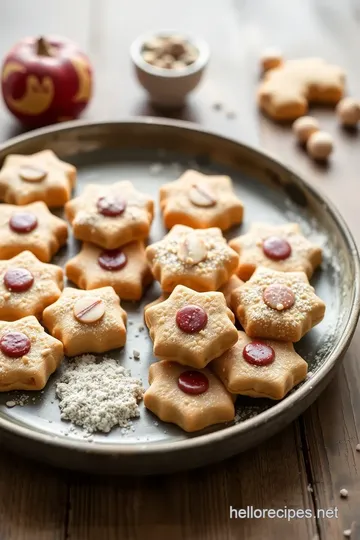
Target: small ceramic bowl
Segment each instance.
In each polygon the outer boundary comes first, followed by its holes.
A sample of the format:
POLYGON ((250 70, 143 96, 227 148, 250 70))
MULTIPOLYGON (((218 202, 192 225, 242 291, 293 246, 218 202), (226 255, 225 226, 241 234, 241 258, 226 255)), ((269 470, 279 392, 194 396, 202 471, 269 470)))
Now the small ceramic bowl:
POLYGON ((196 88, 199 83, 208 62, 210 54, 208 44, 199 38, 195 38, 177 31, 159 31, 139 36, 131 45, 130 52, 138 80, 148 93, 153 104, 161 108, 178 108, 184 105, 187 94, 196 88), (180 69, 168 69, 152 65, 145 61, 142 54, 144 47, 143 45, 155 37, 167 37, 175 34, 180 35, 197 49, 198 53, 198 57, 192 64, 180 69))

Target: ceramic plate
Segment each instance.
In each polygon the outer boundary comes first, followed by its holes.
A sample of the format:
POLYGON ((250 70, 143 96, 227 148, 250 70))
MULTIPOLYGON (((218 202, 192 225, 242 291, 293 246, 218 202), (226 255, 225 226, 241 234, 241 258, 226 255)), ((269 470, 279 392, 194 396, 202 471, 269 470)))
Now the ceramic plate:
MULTIPOLYGON (((316 398, 328 382, 350 342, 359 314, 359 261, 354 241, 341 216, 327 200, 295 174, 268 155, 233 141, 205 131, 186 123, 148 119, 138 119, 121 122, 93 124, 75 122, 36 131, 9 141, 0 148, 0 162, 9 153, 32 153, 47 148, 53 149, 61 158, 74 164, 78 170, 78 182, 75 194, 80 194, 87 183, 111 183, 124 179, 131 180, 139 190, 150 194, 157 202, 159 188, 162 183, 174 180, 186 169, 193 168, 205 173, 226 174, 231 175, 237 193, 245 204, 245 219, 241 227, 235 227, 225 236, 229 239, 247 231, 252 220, 279 224, 290 221, 299 222, 306 236, 323 247, 324 262, 311 281, 317 293, 328 305, 324 321, 297 343, 295 348, 308 362, 311 376, 279 403, 263 399, 239 398, 236 404, 237 413, 235 423, 213 427, 195 434, 187 434, 175 426, 161 422, 141 405, 141 417, 133 422, 133 429, 124 434, 119 427, 108 434, 85 437, 81 429, 72 429, 69 423, 61 421, 55 390, 60 371, 53 376, 43 392, 0 394, 0 433, 2 441, 15 450, 56 465, 95 472, 148 474, 172 471, 199 466, 223 459, 257 444, 283 427, 303 412, 316 398), (6 402, 13 399, 23 401, 23 405, 8 409, 6 402)), ((127 345, 124 349, 109 352, 109 356, 117 359, 147 386, 148 367, 154 360, 151 343, 147 331, 140 331, 138 326, 143 324, 143 306, 159 295, 158 285, 154 283, 140 303, 122 302, 129 316, 127 345), (134 348, 140 351, 140 360, 131 359, 134 348)), ((68 244, 52 261, 61 266, 80 249, 80 244, 70 236, 68 244)), ((158 240, 166 234, 158 208, 149 243, 158 240)))

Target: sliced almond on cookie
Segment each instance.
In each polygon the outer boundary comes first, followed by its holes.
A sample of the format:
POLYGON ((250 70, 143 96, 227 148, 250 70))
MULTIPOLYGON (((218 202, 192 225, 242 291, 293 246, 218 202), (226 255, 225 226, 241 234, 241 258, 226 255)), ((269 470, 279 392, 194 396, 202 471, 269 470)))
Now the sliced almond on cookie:
POLYGON ((19 176, 24 180, 30 182, 39 182, 45 179, 47 173, 48 172, 43 169, 30 165, 24 165, 20 167, 19 172, 19 176))
POLYGON ((102 318, 105 312, 105 306, 103 300, 100 298, 92 296, 86 296, 84 297, 80 297, 75 303, 73 309, 74 315, 77 320, 82 323, 91 324, 96 322, 102 318))
POLYGON ((179 259, 187 264, 193 265, 197 264, 202 261, 207 257, 207 250, 204 241, 195 234, 193 233, 188 234, 179 245, 178 254, 179 259))
POLYGON ((189 192, 189 198, 191 202, 197 206, 204 207, 210 207, 216 205, 216 200, 215 195, 211 189, 207 185, 197 183, 192 186, 189 192))

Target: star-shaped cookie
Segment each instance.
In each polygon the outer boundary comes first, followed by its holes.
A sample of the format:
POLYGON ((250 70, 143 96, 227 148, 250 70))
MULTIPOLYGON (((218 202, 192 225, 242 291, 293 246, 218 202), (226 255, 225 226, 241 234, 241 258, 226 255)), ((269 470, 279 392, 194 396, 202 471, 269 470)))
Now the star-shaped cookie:
POLYGON ((0 260, 0 320, 7 321, 13 321, 31 315, 40 318, 44 309, 55 301, 60 297, 63 286, 63 272, 60 267, 40 262, 30 251, 25 251, 9 260, 0 260))
POLYGON ((36 202, 25 206, 18 206, 5 204, 1 205, 0 220, 0 259, 8 259, 15 256, 25 250, 31 251, 37 258, 43 262, 49 262, 53 256, 67 240, 68 230, 66 222, 51 213, 44 202, 36 202))
POLYGON ((211 368, 221 380, 230 393, 256 397, 263 397, 277 400, 281 399, 295 386, 305 379, 307 372, 307 363, 295 351, 292 343, 267 340, 254 340, 239 330, 239 340, 232 348, 211 363, 211 368))
POLYGON ((251 337, 258 337, 284 341, 297 342, 313 327, 322 321, 325 313, 325 304, 315 293, 304 272, 281 272, 262 267, 259 267, 248 281, 232 293, 232 306, 238 318, 246 333, 251 337))
POLYGON ((232 396, 225 388, 219 379, 207 369, 196 370, 168 361, 161 361, 151 365, 149 371, 149 380, 150 386, 144 395, 144 403, 147 408, 163 421, 176 424, 188 432, 198 431, 208 426, 233 420, 235 415, 234 405, 232 396))
POLYGON ((135 241, 116 250, 105 250, 89 243, 84 243, 79 254, 72 259, 70 259, 66 265, 66 276, 79 287, 86 290, 107 286, 112 286, 121 299, 128 300, 140 300, 146 287, 152 282, 153 277, 145 257, 145 249, 143 241, 135 241))
POLYGON ((96 244, 105 249, 116 249, 130 242, 148 238, 154 213, 154 202, 150 197, 136 190, 130 181, 121 181, 111 185, 91 184, 87 185, 81 195, 67 203, 65 209, 67 217, 72 225, 75 238, 96 244))
POLYGON ((222 175, 206 175, 194 170, 188 170, 177 180, 160 187, 160 204, 163 214, 165 226, 170 229, 177 224, 186 225, 195 228, 203 228, 218 227, 224 231, 234 225, 242 222, 243 214, 243 204, 235 195, 230 177, 222 175))
POLYGON ((22 205, 37 201, 43 201, 47 206, 52 207, 63 206, 66 202, 70 200, 72 190, 76 181, 76 170, 74 166, 62 161, 50 150, 45 150, 31 155, 10 155, 5 159, 4 164, 0 172, 0 200, 13 204, 22 205))
POLYGON ((300 226, 295 223, 290 223, 278 226, 264 224, 262 223, 254 223, 247 234, 238 237, 230 241, 229 244, 239 255, 239 266, 237 272, 240 278, 245 281, 249 279, 258 266, 262 266, 285 272, 292 271, 302 271, 306 273, 308 278, 310 279, 315 269, 321 264, 322 256, 322 249, 308 240, 301 234, 300 226))
POLYGON ((112 287, 105 287, 87 291, 70 288, 65 288, 61 296, 56 302, 45 309, 43 313, 43 323, 52 335, 63 343, 65 354, 69 356, 74 356, 86 353, 102 353, 109 350, 122 347, 126 340, 126 324, 127 316, 125 311, 120 306, 120 300, 112 287))
POLYGON ((49 377, 59 366, 64 356, 62 343, 56 339, 48 335, 35 317, 29 316, 14 322, 6 322, 0 321, 0 392, 6 392, 12 390, 40 390, 45 387, 49 377))
POLYGON ((220 355, 236 343, 238 338, 237 331, 234 325, 234 315, 227 306, 223 294, 218 292, 199 293, 184 286, 177 286, 168 299, 147 308, 145 312, 145 320, 150 332, 150 336, 154 343, 154 355, 159 358, 176 361, 182 364, 199 368, 203 368, 212 360, 220 355))
POLYGON ((182 225, 175 225, 167 235, 160 241, 146 248, 146 255, 154 276, 159 281, 163 291, 170 292, 179 284, 187 286, 195 290, 204 291, 217 290, 228 281, 231 275, 236 271, 238 264, 238 254, 229 247, 219 228, 202 229, 195 229, 182 225))

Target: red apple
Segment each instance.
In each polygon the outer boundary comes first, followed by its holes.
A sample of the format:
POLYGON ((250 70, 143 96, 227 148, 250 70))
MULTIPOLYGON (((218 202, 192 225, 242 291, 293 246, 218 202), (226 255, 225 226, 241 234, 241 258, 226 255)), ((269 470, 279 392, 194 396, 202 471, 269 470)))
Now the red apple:
POLYGON ((36 38, 32 37, 24 39, 16 44, 7 55, 3 63, 1 80, 3 97, 8 108, 21 122, 30 127, 37 127, 76 118, 84 109, 91 98, 92 90, 92 70, 89 60, 76 44, 65 38, 36 38))

